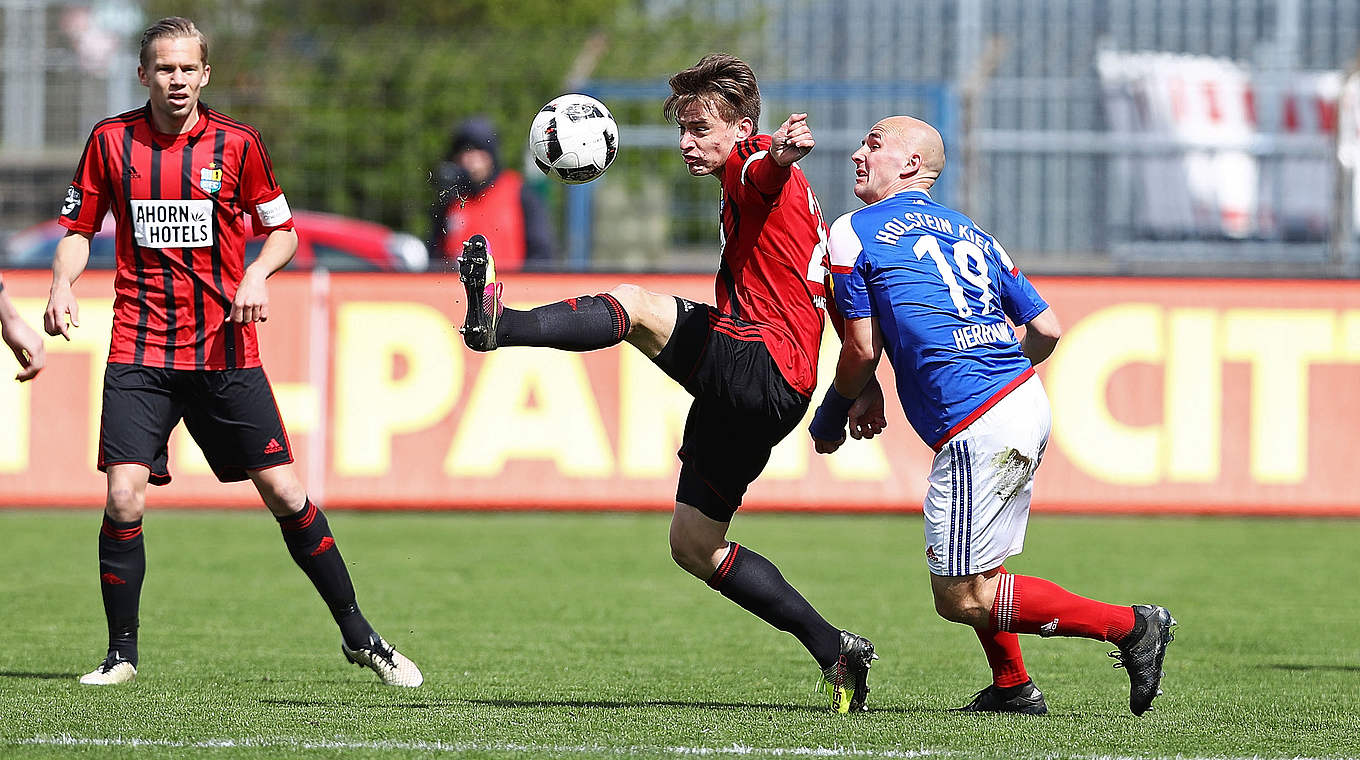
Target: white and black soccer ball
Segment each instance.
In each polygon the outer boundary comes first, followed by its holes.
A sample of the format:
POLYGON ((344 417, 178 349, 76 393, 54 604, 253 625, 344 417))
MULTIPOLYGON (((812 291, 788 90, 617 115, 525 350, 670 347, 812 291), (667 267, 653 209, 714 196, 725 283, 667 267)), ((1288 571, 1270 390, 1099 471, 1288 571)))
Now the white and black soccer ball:
POLYGON ((618 127, 607 107, 597 99, 581 94, 565 94, 554 99, 543 107, 534 118, 529 132, 529 144, 535 163, 546 175, 566 184, 582 184, 600 177, 615 159, 618 146, 618 127))

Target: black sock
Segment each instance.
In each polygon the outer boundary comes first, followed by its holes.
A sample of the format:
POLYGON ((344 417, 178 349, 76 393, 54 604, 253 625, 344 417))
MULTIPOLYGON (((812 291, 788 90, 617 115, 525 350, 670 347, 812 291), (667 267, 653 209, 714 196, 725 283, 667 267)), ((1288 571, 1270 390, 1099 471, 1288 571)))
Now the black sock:
POLYGON ((574 351, 588 351, 613 346, 622 341, 631 327, 631 320, 617 299, 606 293, 593 296, 581 296, 523 311, 505 308, 498 321, 496 332, 498 346, 542 346, 574 351))
POLYGON ((775 566, 762 556, 750 549, 731 541, 728 555, 707 582, 709 586, 778 629, 791 633, 803 644, 823 669, 835 663, 840 655, 839 630, 828 623, 783 577, 775 566))
POLYGON ((130 522, 117 522, 105 515, 98 542, 101 589, 109 635, 109 652, 114 652, 134 665, 138 663, 137 636, 140 593, 146 568, 142 523, 141 519, 130 522))
POLYGON ((367 645, 374 631, 357 607, 356 596, 349 574, 331 533, 324 513, 308 500, 300 511, 288 517, 277 517, 288 550, 298 566, 306 573, 329 608, 347 645, 352 649, 367 645))

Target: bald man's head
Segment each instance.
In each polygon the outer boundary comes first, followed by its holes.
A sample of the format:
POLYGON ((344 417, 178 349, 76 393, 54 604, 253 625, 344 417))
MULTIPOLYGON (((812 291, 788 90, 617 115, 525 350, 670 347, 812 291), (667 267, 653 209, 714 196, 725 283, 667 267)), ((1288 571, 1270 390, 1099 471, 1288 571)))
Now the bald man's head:
POLYGON ((944 167, 945 161, 943 141, 938 131, 932 126, 924 121, 908 116, 903 115, 889 117, 882 120, 870 131, 881 130, 886 140, 898 140, 908 155, 915 153, 920 156, 922 173, 937 179, 944 167))
POLYGON ((928 190, 940 175, 945 163, 943 140, 937 130, 926 122, 909 116, 892 116, 879 121, 869 132, 862 147, 851 157, 856 165, 856 195, 867 203, 872 203, 897 192, 908 189, 928 190))

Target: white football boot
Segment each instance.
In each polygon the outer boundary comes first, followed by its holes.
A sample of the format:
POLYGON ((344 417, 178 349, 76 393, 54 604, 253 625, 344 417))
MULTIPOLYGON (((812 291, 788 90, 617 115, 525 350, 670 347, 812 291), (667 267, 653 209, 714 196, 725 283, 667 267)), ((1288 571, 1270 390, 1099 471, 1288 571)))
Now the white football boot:
POLYGON ((117 652, 111 652, 101 664, 93 671, 82 676, 79 680, 80 684, 91 685, 111 685, 129 683, 135 680, 137 671, 132 662, 122 658, 117 652))
POLYGON ((384 684, 393 686, 416 687, 423 683, 423 676, 417 666, 374 632, 367 645, 352 650, 342 641, 341 650, 345 657, 353 664, 373 670, 384 684))

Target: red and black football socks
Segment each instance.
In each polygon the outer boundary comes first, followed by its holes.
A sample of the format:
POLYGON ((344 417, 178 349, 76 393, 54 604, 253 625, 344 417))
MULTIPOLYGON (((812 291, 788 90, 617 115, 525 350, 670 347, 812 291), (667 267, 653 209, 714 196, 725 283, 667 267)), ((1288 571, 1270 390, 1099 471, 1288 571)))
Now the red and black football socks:
POLYGON ((98 543, 101 589, 109 635, 109 653, 116 652, 135 666, 138 662, 137 637, 140 595, 146 568, 142 521, 118 522, 104 515, 98 543))
POLYGON ((999 582, 995 601, 991 613, 992 630, 1051 636, 1080 637, 1117 643, 1130 633, 1136 623, 1133 607, 1113 605, 1076 595, 1043 578, 1002 573, 998 576, 999 582))
POLYGON ((822 669, 835 664, 840 656, 840 634, 838 629, 830 625, 782 575, 770 561, 748 548, 730 541, 727 555, 707 582, 709 586, 777 629, 791 633, 807 648, 822 669))
POLYGON ((582 296, 542 306, 526 311, 505 308, 497 321, 496 336, 498 346, 540 346, 572 351, 587 351, 610 347, 623 341, 631 328, 631 319, 618 300, 608 293, 602 293, 595 296, 582 296))
POLYGON ((329 608, 347 646, 354 650, 368 645, 374 630, 359 610, 352 581, 329 528, 327 519, 321 510, 307 500, 301 510, 289 517, 277 517, 285 543, 295 562, 309 578, 329 608))

